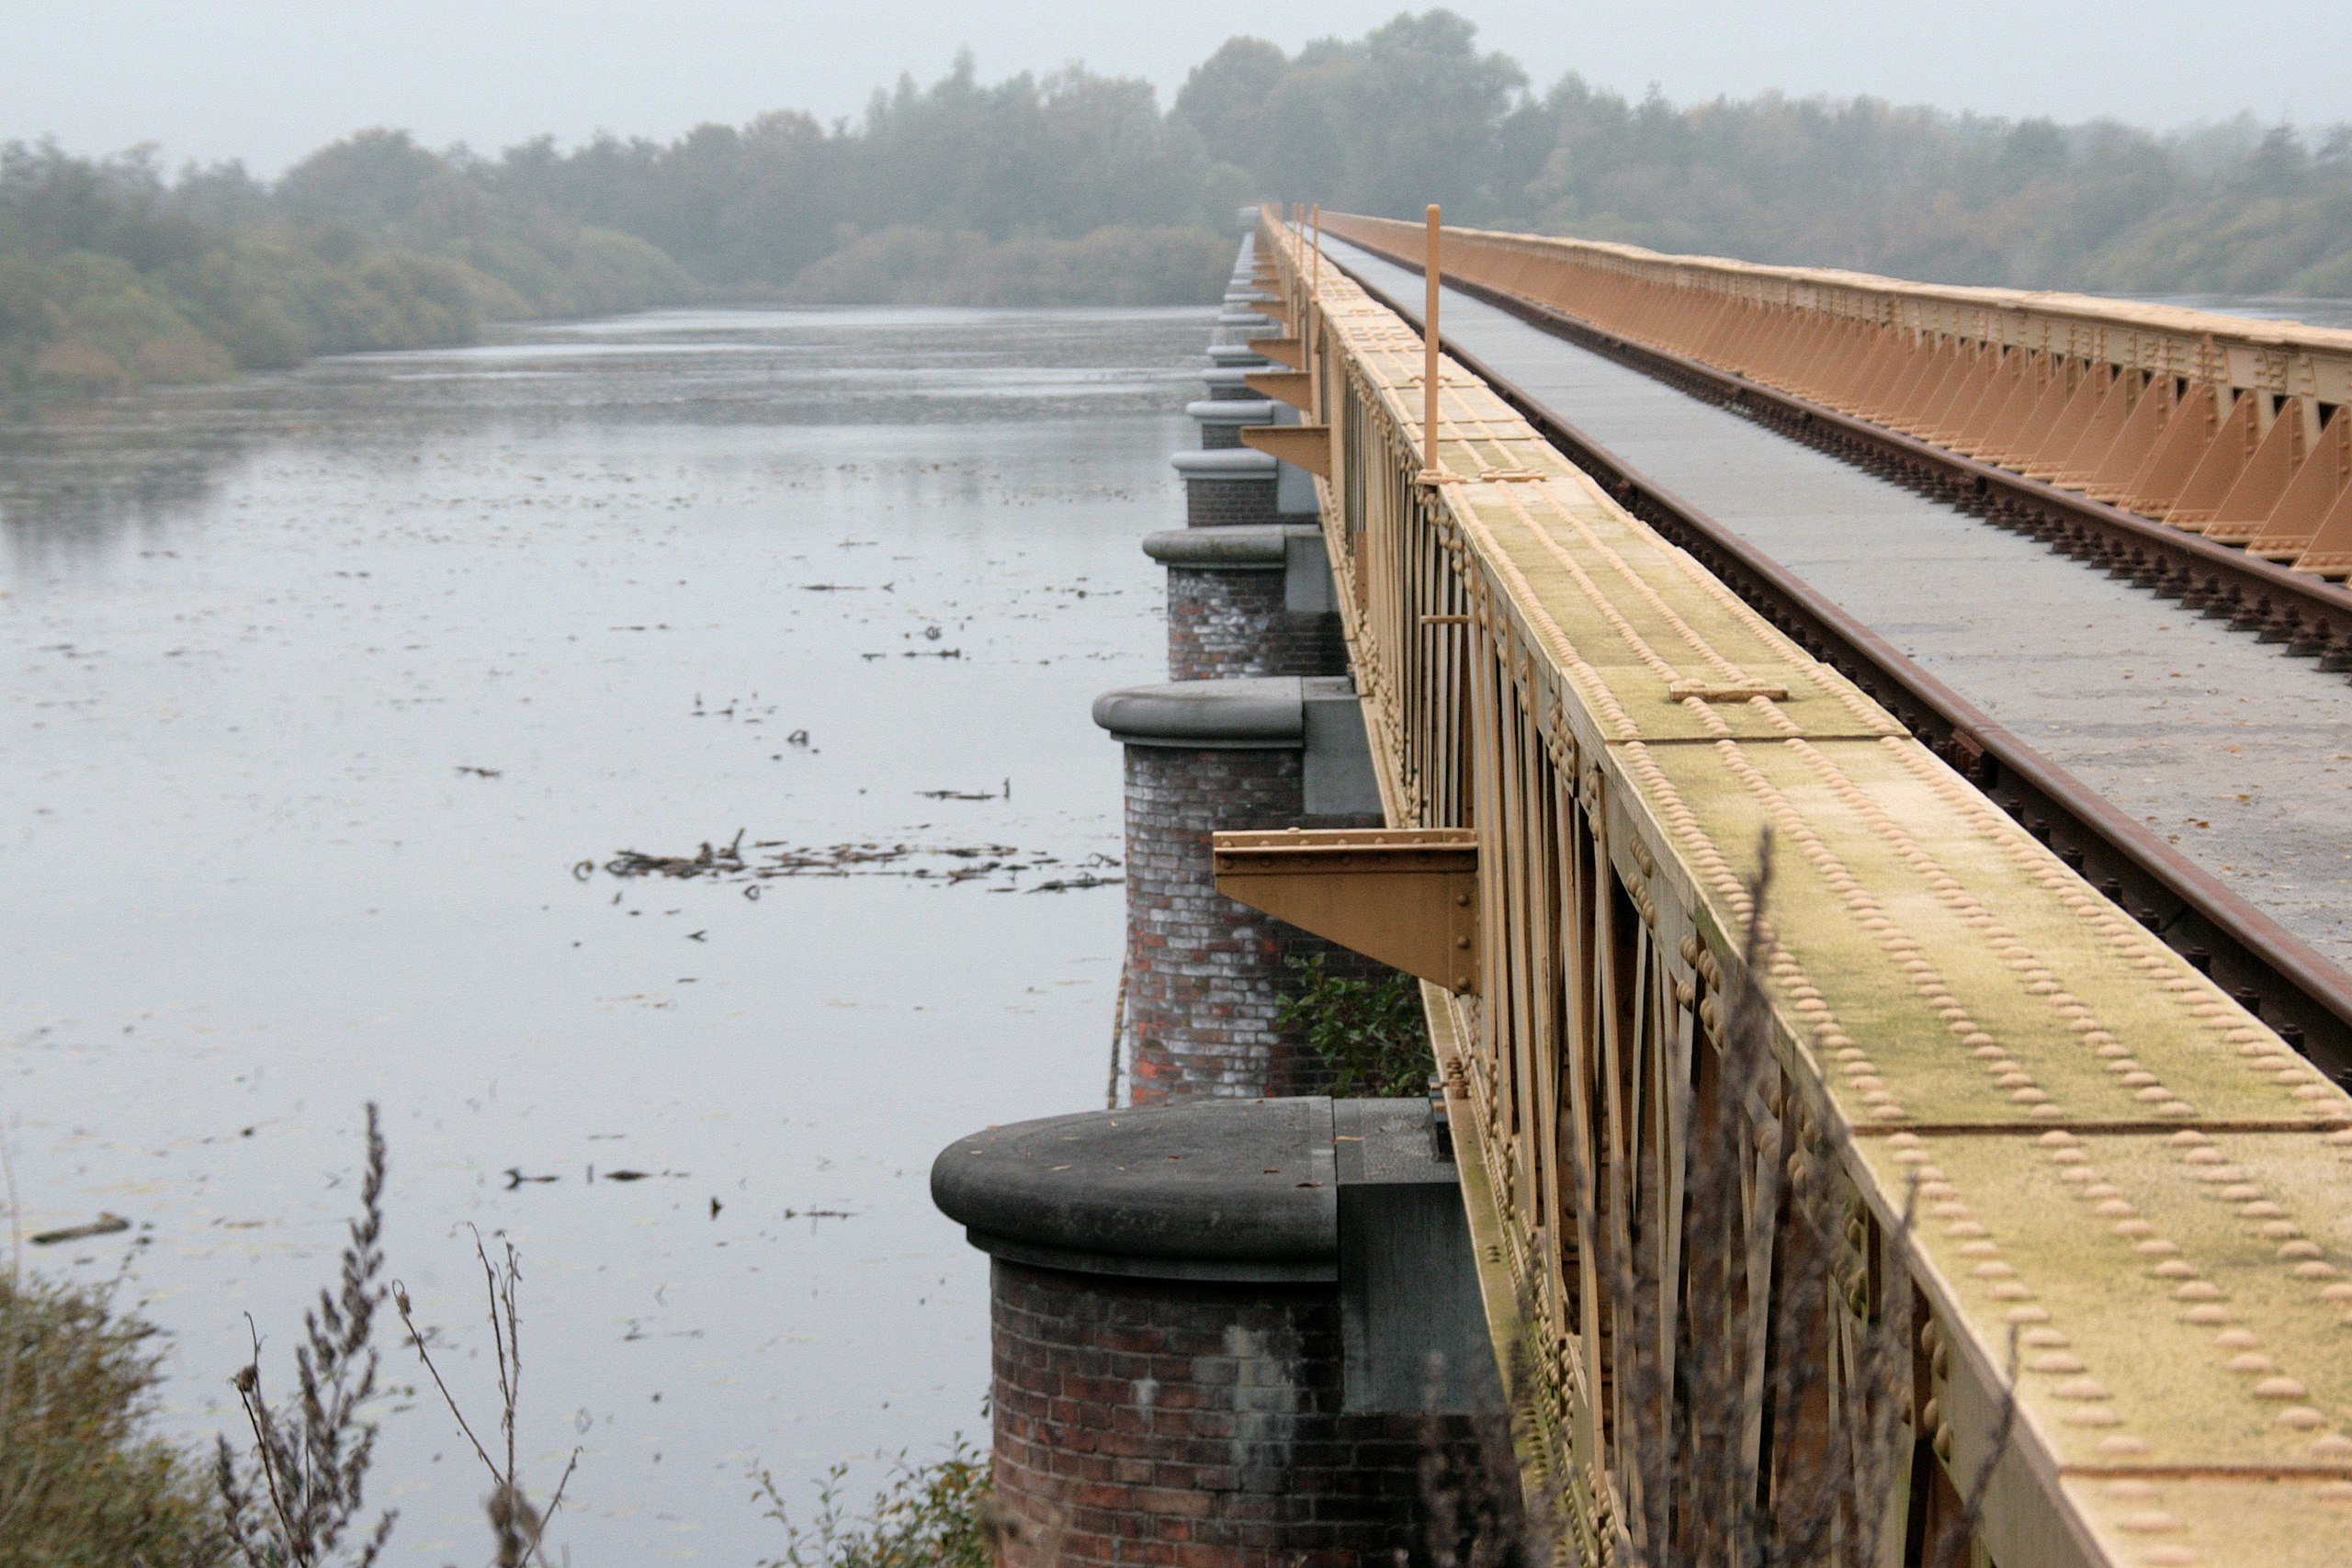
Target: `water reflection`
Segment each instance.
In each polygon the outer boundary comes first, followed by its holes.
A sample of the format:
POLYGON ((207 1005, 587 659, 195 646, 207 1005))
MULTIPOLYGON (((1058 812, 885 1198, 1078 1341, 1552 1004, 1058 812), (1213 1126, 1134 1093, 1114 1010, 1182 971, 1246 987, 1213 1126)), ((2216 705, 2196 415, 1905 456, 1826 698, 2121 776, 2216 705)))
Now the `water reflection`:
MULTIPOLYGON (((1136 539, 1178 514, 1167 453, 1191 441, 1201 312, 683 313, 545 330, 478 352, 345 358, 286 377, 57 412, 3 430, 0 790, 0 1110, 31 1231, 121 1213, 132 1232, 36 1252, 37 1268, 101 1277, 119 1268, 172 1337, 168 1420, 191 1434, 225 1423, 250 1312, 282 1377, 305 1295, 326 1279, 349 1207, 361 1103, 381 1101, 393 1152, 390 1253, 424 1320, 446 1329, 461 1398, 486 1399, 471 1226, 525 1251, 526 1445, 548 1472, 582 1444, 574 1562, 751 1561, 780 1543, 748 1503, 755 1460, 791 1483, 847 1455, 923 1448, 977 1425, 987 1377, 985 1269, 924 1194, 931 1152, 971 1125, 1087 1105, 1100 1095, 1121 931, 1116 887, 1033 892, 1119 849, 1118 758, 1086 716, 1093 693, 1160 668, 1159 584, 1136 539), (618 851, 684 856, 741 831, 760 854, 905 842, 927 854, 762 882, 610 875, 618 851), (996 868, 968 881, 896 873, 976 863, 996 868)), ((394 1558, 416 1565, 480 1557, 479 1481, 442 1416, 411 1391, 390 1403, 378 1494, 403 1509, 394 1558)))

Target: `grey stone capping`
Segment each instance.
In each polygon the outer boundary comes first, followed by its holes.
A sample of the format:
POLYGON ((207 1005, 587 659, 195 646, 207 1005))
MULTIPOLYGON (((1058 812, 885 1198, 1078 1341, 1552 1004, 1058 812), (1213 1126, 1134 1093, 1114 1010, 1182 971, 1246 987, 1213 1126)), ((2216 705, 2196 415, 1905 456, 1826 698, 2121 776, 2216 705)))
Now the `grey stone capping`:
POLYGON ((1242 479, 1275 478, 1281 463, 1272 455, 1251 448, 1238 447, 1180 452, 1171 457, 1171 464, 1184 479, 1242 479))
POLYGON ((1265 1283, 1336 1283, 1340 1314, 1343 1408, 1356 1412, 1495 1411, 1504 1404, 1454 1166, 1434 1156, 1426 1100, 1319 1098, 1219 1100, 1056 1116, 989 1129, 951 1144, 932 1167, 932 1199, 977 1247, 1000 1258, 1071 1272, 1152 1279, 1265 1283))
POLYGON ((1275 324, 1272 318, 1254 310, 1227 309, 1220 311, 1216 323, 1221 327, 1248 329, 1258 328, 1272 328, 1275 324))
POLYGON ((1221 367, 1238 367, 1251 371, 1274 368, 1274 364, 1261 353, 1245 344, 1212 344, 1206 352, 1208 359, 1221 367))
POLYGON ((1069 1270, 1178 1279, 1335 1281, 1339 1247, 1331 1100, 1317 1098, 1202 1101, 1045 1118, 987 1130, 952 1144, 933 1163, 932 1200, 946 1216, 966 1225, 973 1245, 1001 1258, 1069 1270))
POLYGON ((1498 1411, 1504 1404, 1455 1168, 1435 1156, 1427 1102, 1404 1100, 1343 1100, 1333 1102, 1345 1408, 1353 1411, 1498 1411))
POLYGON ((1287 570, 1288 526, 1244 526, 1197 529, 1188 528, 1159 531, 1145 537, 1142 549, 1149 558, 1166 566, 1224 570, 1287 570))
POLYGON ((1297 750, 1305 745, 1305 705, 1310 686, 1318 696, 1329 687, 1352 690, 1345 678, 1254 676, 1213 680, 1164 682, 1117 689, 1097 697, 1091 710, 1094 721, 1124 744, 1204 750, 1297 750))
POLYGON ((1348 679, 1304 682, 1309 689, 1302 693, 1303 809, 1308 817, 1367 816, 1378 818, 1384 814, 1360 700, 1348 679))
POLYGON ((1269 424, 1277 423, 1275 403, 1271 400, 1241 399, 1204 399, 1187 404, 1186 413, 1200 423, 1243 424, 1269 424))
POLYGON ((1250 372, 1239 368, 1220 367, 1202 373, 1200 378, 1211 390, 1213 395, 1222 392, 1248 397, 1257 396, 1247 388, 1246 377, 1250 372))
POLYGON ((1335 579, 1330 569, 1327 541, 1319 525, 1279 525, 1285 545, 1285 610, 1296 614, 1336 614, 1339 608, 1335 579))

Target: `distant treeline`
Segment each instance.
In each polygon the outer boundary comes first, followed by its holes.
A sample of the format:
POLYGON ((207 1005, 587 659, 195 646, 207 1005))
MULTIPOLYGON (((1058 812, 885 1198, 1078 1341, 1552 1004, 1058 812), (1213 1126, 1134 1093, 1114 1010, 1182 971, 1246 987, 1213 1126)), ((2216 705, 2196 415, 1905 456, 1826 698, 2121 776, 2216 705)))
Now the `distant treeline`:
POLYGON ((290 367, 316 353, 461 344, 476 338, 484 319, 612 311, 686 296, 694 281, 657 248, 634 236, 582 224, 495 196, 453 161, 416 147, 402 135, 371 131, 322 151, 266 187, 236 164, 187 172, 168 182, 145 152, 98 161, 72 157, 49 145, 0 147, 0 381, 83 392, 222 378, 238 369, 290 367))
POLYGON ((2010 121, 1860 100, 1630 101, 1570 75, 1539 96, 1509 57, 1478 50, 1471 23, 1438 9, 1293 53, 1238 37, 1197 67, 1164 113, 1148 84, 1070 70, 984 85, 968 56, 927 89, 904 77, 854 122, 774 112, 742 126, 704 125, 670 142, 602 136, 570 150, 540 138, 492 157, 424 150, 401 132, 368 130, 322 151, 268 184, 231 164, 166 175, 149 152, 92 161, 44 145, 0 148, 0 379, 95 389, 291 365, 316 352, 467 342, 490 319, 593 313, 698 299, 973 304, 1207 302, 1226 274, 1237 206, 1268 197, 1404 217, 1437 199, 1455 222, 1554 231, 1768 261, 1849 266, 1927 280, 2117 291, 2352 295, 2352 127, 2312 133, 2241 119, 2166 136, 2111 122, 2010 121))

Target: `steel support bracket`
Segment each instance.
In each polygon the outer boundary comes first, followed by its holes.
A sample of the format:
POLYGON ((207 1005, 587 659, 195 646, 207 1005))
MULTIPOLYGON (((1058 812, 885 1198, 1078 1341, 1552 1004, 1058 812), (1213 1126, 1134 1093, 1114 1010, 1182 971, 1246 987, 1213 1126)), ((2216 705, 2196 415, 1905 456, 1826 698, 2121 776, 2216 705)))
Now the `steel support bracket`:
POLYGON ((1294 424, 1290 425, 1240 425, 1238 434, 1244 446, 1271 455, 1328 479, 1331 473, 1331 446, 1329 427, 1324 425, 1294 424))
POLYGON ((1304 371, 1306 367, 1305 342, 1295 335, 1278 338, 1262 337, 1247 339, 1247 346, 1270 360, 1295 371, 1304 371))
POLYGON ((1244 381, 1248 389, 1306 412, 1312 412, 1312 376, 1305 371, 1283 370, 1252 372, 1245 375, 1244 381))
POLYGON ((1354 829, 1215 833, 1212 845, 1216 886, 1220 894, 1455 993, 1475 993, 1480 959, 1476 840, 1472 830, 1453 829, 1354 829))

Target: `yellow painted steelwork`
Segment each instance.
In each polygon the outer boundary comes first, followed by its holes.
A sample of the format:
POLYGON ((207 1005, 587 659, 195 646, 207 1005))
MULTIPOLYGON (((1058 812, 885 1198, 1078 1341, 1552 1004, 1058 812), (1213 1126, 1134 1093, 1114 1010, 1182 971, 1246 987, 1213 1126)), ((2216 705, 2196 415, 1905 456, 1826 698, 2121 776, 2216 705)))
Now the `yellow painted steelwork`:
MULTIPOLYGON (((1442 237, 1443 274, 1561 310, 1609 333, 1726 371, 1929 443, 2330 579, 2352 575, 2352 332, 2076 295, 1922 284, 1834 269, 1780 267, 1573 239, 1451 228, 1442 237)), ((1332 213, 1323 222, 1331 233, 1416 265, 1429 245, 1421 225, 1332 213)))
MULTIPOLYGON (((1784 1500, 1863 1450, 1871 1336, 1908 1321, 1893 1418, 1903 1466, 1880 1519, 1835 1515, 1819 1562, 1913 1562, 1982 1469, 1990 1479, 1975 1546, 2001 1566, 2316 1568, 2352 1561, 2352 1102, 2238 1004, 2107 900, 1834 671, 1815 661, 1564 460, 1494 393, 1448 358, 1439 362, 1435 474, 1424 481, 1422 341, 1271 216, 1260 234, 1333 440, 1322 515, 1390 824, 1475 834, 1479 911, 1476 986, 1428 996, 1498 1353, 1522 1420, 1532 1498, 1556 1517, 1561 1561, 1744 1561, 1764 1524, 1704 1518, 1703 1465, 1731 1472, 1730 1496, 1784 1500), (1770 1043, 1764 1076, 1725 1090, 1731 1022, 1752 952, 1770 1043), (1774 846, 1767 945, 1745 945, 1763 830, 1774 846), (1842 1241, 1824 1252, 1790 1216, 1843 1203, 1842 1241), (1721 1235, 1695 1228, 1707 1179, 1731 1194, 1721 1235), (2014 1346, 2014 1418, 2002 1437, 2014 1346)), ((1963 309, 1948 290, 1900 294, 1923 313, 1963 309)), ((2170 343, 2171 317, 2153 310, 2138 331, 2170 343)), ((1805 281, 1753 268, 1776 289, 1805 281)))

